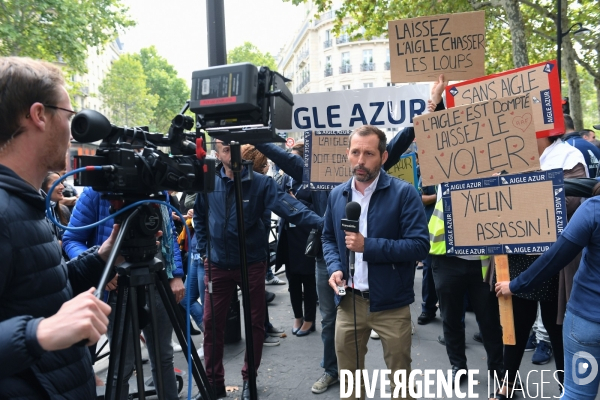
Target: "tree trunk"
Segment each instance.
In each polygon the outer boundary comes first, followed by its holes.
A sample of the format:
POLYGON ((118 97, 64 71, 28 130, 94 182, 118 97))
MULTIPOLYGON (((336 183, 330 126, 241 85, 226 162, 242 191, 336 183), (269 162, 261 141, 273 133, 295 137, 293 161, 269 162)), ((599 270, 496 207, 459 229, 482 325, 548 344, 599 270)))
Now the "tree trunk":
POLYGON ((597 110, 598 116, 597 120, 600 121, 600 79, 594 79, 594 85, 596 90, 597 106, 597 110))
MULTIPOLYGON (((566 73, 568 86, 570 110, 570 115, 574 123, 574 128, 577 132, 583 129, 583 117, 579 79, 575 63, 575 51, 571 37, 571 32, 562 38, 562 68, 566 73)), ((563 31, 569 29, 570 23, 569 19, 567 18, 566 11, 568 7, 568 0, 562 0, 561 5, 562 5, 561 14, 563 31)))
POLYGON ((525 28, 519 6, 519 0, 501 0, 502 7, 505 11, 511 33, 512 48, 514 67, 517 68, 529 65, 525 28))

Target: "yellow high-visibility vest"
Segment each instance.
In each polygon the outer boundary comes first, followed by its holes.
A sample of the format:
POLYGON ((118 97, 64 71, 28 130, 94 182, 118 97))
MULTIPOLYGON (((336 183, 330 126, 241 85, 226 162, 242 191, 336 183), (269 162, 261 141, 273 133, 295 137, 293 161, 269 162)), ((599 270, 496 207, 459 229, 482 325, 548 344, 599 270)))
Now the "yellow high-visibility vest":
MULTIPOLYGON (((434 210, 428 224, 429 237, 430 241, 430 254, 435 255, 446 255, 445 229, 442 198, 440 198, 436 203, 434 210)), ((480 256, 482 267, 482 274, 484 279, 485 279, 490 262, 490 256, 480 256)))

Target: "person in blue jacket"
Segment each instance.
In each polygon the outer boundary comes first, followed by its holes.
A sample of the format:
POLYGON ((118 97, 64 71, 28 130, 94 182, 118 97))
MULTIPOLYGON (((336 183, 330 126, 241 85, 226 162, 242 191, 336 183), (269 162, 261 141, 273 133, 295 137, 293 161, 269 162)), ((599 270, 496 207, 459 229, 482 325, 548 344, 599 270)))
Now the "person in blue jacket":
POLYGON ((600 310, 597 305, 600 300, 600 195, 600 182, 593 189, 593 197, 584 202, 575 212, 564 230, 555 243, 526 270, 513 280, 497 282, 495 288, 498 297, 530 292, 555 275, 577 256, 583 250, 579 268, 574 278, 572 290, 563 324, 562 334, 564 346, 564 393, 561 399, 572 400, 592 400, 596 398, 600 382, 598 366, 600 359, 600 310))
MULTIPOLYGON (((387 174, 382 168, 388 157, 385 134, 375 126, 365 125, 354 130, 349 138, 348 160, 351 166, 353 178, 333 189, 328 200, 322 237, 324 255, 330 277, 329 282, 336 294, 337 314, 335 330, 335 345, 339 370, 363 369, 369 335, 373 329, 381 338, 386 366, 393 372, 403 370, 409 375, 411 367, 411 318, 409 305, 414 302, 415 261, 425 259, 429 250, 429 237, 426 219, 420 196, 414 186, 387 174), (346 218, 346 206, 350 201, 360 204, 359 232, 342 231, 341 220, 346 218), (354 275, 350 276, 349 263, 350 250, 355 252, 356 259, 354 275), (339 297, 339 287, 346 289, 345 297, 339 297)), ((350 397, 355 397, 356 390, 354 386, 350 397)))
POLYGON ((562 139, 565 142, 578 149, 583 154, 587 167, 590 179, 599 176, 600 149, 582 136, 582 132, 578 132, 574 131, 574 123, 570 115, 564 113, 565 129, 565 134, 562 139))
MULTIPOLYGON (((216 171, 214 191, 207 196, 209 204, 206 204, 203 196, 197 196, 194 212, 195 237, 197 241, 197 251, 205 261, 205 282, 208 289, 208 276, 212 276, 212 295, 205 295, 204 321, 205 327, 204 353, 207 376, 214 387, 218 398, 226 395, 223 361, 224 333, 227 311, 232 296, 235 292, 236 285, 241 285, 240 260, 240 252, 238 238, 238 228, 230 147, 217 140, 216 149, 217 157, 221 162, 216 171), (208 226, 206 226, 207 209, 208 213, 208 226), (213 323, 215 332, 213 337, 213 323)), ((241 173, 243 201, 246 257, 250 290, 251 321, 245 321, 252 324, 254 356, 256 369, 260 366, 265 332, 264 324, 265 318, 265 281, 267 254, 265 243, 267 231, 262 219, 266 209, 297 225, 316 228, 322 225, 322 218, 317 215, 287 193, 279 189, 277 183, 268 176, 254 173, 252 169, 244 165, 241 173)), ((249 399, 248 366, 245 361, 242 371, 243 384, 242 399, 249 399)))
MULTIPOLYGON (((159 370, 163 377, 165 395, 167 399, 177 399, 178 395, 176 379, 174 372, 172 338, 173 328, 161 299, 157 297, 156 306, 161 354, 157 360, 153 350, 154 337, 150 325, 142 329, 149 351, 153 381, 157 382, 156 374, 159 370)), ((181 257, 171 213, 166 207, 161 205, 161 214, 163 218, 163 237, 161 241, 161 253, 171 288, 178 303, 184 297, 185 289, 182 281, 183 271, 181 257)), ((85 226, 101 220, 110 215, 109 211, 110 205, 109 201, 101 198, 101 194, 88 187, 84 190, 75 206, 69 225, 75 227, 85 226)), ((113 219, 109 219, 101 225, 93 229, 73 231, 68 229, 63 236, 63 248, 69 257, 73 258, 95 245, 104 241, 113 224, 113 219)), ((126 346, 127 350, 122 397, 126 398, 129 388, 128 381, 133 373, 134 361, 132 340, 130 335, 126 346)), ((110 316, 109 336, 112 340, 112 323, 114 319, 117 295, 115 279, 107 285, 110 290, 108 302, 113 311, 110 316)))
MULTIPOLYGON (((321 365, 324 371, 320 378, 312 385, 311 392, 318 394, 325 392, 329 387, 338 381, 338 366, 334 339, 336 315, 337 311, 334 299, 335 293, 329 285, 329 274, 322 253, 316 257, 316 278, 322 329, 321 336, 323 343, 323 357, 321 361, 321 365)), ((286 151, 272 143, 261 143, 254 146, 297 182, 303 182, 304 159, 286 151)), ((415 138, 413 127, 404 127, 387 143, 386 150, 388 154, 387 160, 383 164, 383 169, 386 171, 393 167, 412 143, 415 138)), ((324 216, 330 191, 326 190, 311 191, 313 209, 319 216, 324 216)), ((442 89, 438 95, 441 97, 442 89)), ((432 91, 432 97, 436 94, 432 91)))

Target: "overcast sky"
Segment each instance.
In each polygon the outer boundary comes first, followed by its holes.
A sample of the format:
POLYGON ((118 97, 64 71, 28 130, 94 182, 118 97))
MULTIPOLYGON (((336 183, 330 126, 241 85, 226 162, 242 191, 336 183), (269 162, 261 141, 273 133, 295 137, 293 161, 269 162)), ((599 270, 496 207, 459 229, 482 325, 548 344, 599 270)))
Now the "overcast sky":
MULTIPOLYGON (((206 0, 122 0, 129 7, 131 17, 137 21, 137 25, 120 36, 123 43, 125 52, 136 52, 145 47, 155 45, 159 54, 167 59, 177 70, 182 78, 191 81, 191 75, 193 71, 208 67, 207 53, 206 0)), ((291 37, 299 27, 305 15, 304 6, 296 6, 282 0, 224 0, 225 8, 226 38, 227 51, 248 41, 256 45, 260 50, 276 56, 279 50, 291 37)))

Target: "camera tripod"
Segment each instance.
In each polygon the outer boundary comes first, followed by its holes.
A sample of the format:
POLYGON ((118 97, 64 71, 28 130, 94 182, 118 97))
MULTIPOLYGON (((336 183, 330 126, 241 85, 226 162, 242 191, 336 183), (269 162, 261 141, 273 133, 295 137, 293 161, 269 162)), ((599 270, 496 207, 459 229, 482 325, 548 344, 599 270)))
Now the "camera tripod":
MULTIPOLYGON (((158 337, 158 327, 156 315, 156 295, 157 291, 166 310, 179 342, 186 354, 190 345, 192 358, 191 371, 202 399, 214 399, 205 371, 192 341, 188 343, 184 334, 184 320, 179 313, 162 261, 154 257, 157 251, 155 234, 159 231, 162 219, 159 208, 149 204, 143 204, 125 213, 125 217, 115 222, 122 221, 120 230, 108 260, 95 296, 100 296, 111 275, 113 263, 119 250, 126 260, 116 268, 119 275, 117 300, 110 347, 111 357, 109 363, 105 396, 107 400, 119 399, 123 384, 123 377, 127 350, 125 344, 129 334, 133 339, 134 365, 136 372, 140 399, 145 399, 141 351, 139 336, 140 328, 146 325, 148 318, 143 318, 141 325, 139 316, 146 317, 147 314, 143 307, 148 303, 149 311, 149 319, 154 339, 153 348, 156 365, 156 391, 159 400, 164 399, 164 382, 159 367, 160 347, 158 337)), ((118 208, 126 203, 121 197, 117 203, 113 202, 113 207, 118 208)))

